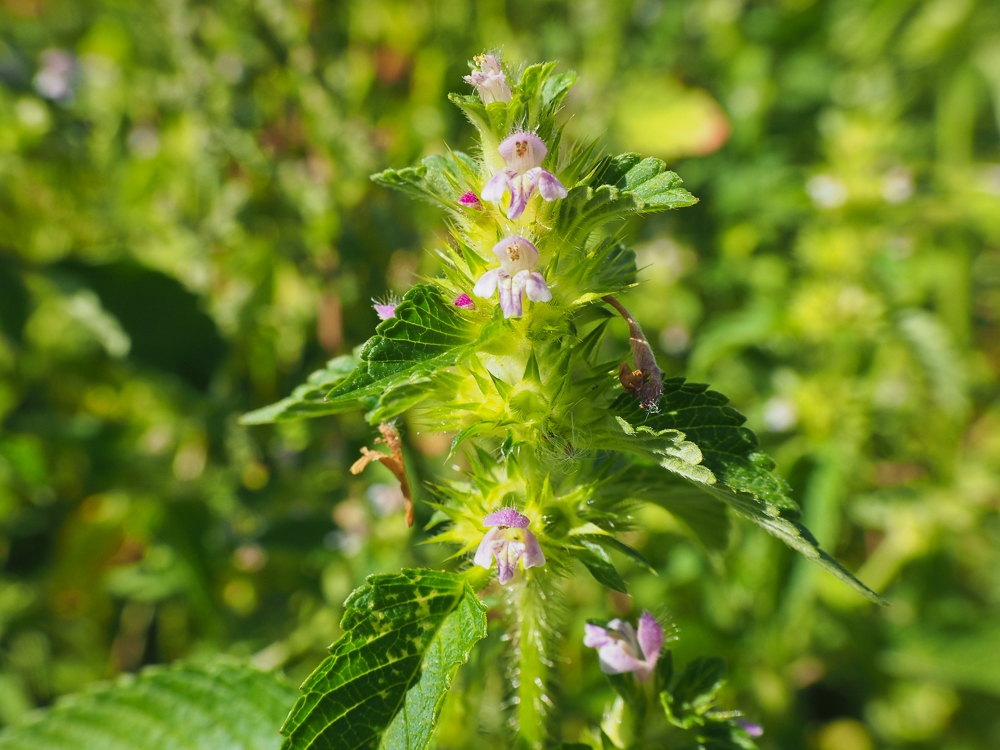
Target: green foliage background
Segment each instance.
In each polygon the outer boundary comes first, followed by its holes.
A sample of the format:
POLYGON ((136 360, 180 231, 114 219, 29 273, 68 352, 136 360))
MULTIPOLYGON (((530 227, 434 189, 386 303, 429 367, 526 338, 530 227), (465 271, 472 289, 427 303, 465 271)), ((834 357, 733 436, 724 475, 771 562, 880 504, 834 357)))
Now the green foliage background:
MULTIPOLYGON (((706 381, 732 398, 779 464, 820 542, 892 603, 878 610, 749 524, 733 524, 729 538, 692 542, 674 517, 650 510, 633 540, 660 574, 631 571, 633 602, 577 575, 571 596, 580 619, 565 623, 556 696, 567 740, 599 717, 610 692, 580 641, 584 618, 651 610, 675 621, 682 662, 703 654, 725 655, 732 674, 725 698, 765 726, 765 748, 992 748, 1000 743, 1000 6, 988 0, 356 1, 352 2, 1 0, 0 19, 0 722, 17 725, 31 709, 115 674, 180 659, 205 663, 221 652, 302 679, 339 635, 344 599, 368 574, 419 565, 440 567, 446 548, 416 544, 425 533, 404 528, 388 471, 355 478, 346 469, 373 436, 359 413, 253 429, 236 424, 238 414, 280 399, 327 359, 368 339, 377 321, 368 301, 433 273, 441 216, 369 181, 368 174, 471 143, 471 130, 445 93, 463 90, 470 56, 501 45, 509 62, 557 59, 582 77, 567 102, 568 137, 603 134, 609 152, 633 150, 666 158, 701 203, 648 221, 632 236, 647 282, 624 300, 652 337, 663 372, 706 381), (40 76, 54 48, 72 53, 71 95, 53 99, 40 76)), ((492 624, 446 704, 438 740, 441 747, 502 747, 506 692, 500 629, 492 624)), ((453 475, 447 440, 404 430, 417 497, 430 498, 426 482, 453 475)), ((417 530, 431 513, 419 503, 417 530)))

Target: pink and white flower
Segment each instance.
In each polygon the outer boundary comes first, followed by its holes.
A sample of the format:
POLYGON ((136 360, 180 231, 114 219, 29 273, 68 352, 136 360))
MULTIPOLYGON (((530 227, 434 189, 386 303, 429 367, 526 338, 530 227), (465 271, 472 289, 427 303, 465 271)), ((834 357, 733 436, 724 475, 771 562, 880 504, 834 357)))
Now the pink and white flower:
POLYGON ((512 93, 499 62, 495 56, 490 54, 484 54, 474 57, 474 61, 480 69, 463 78, 466 82, 474 86, 484 104, 490 104, 496 102, 509 102, 512 97, 512 93))
POLYGON ((490 270, 483 274, 473 288, 473 294, 484 299, 492 297, 498 290, 500 303, 505 318, 520 317, 523 313, 523 295, 533 302, 547 302, 552 299, 552 295, 543 276, 534 269, 539 257, 537 248, 529 241, 521 237, 514 236, 503 239, 494 246, 493 251, 500 262, 500 268, 490 270))
POLYGON ((653 674, 664 640, 662 627, 648 611, 644 611, 638 622, 638 630, 634 629, 631 624, 618 619, 611 620, 606 628, 589 624, 585 625, 584 646, 598 649, 601 670, 607 674, 619 674, 633 672, 638 681, 645 682, 653 674))
POLYGON ((529 519, 512 508, 504 508, 485 517, 483 525, 490 528, 479 545, 473 563, 489 571, 495 558, 498 568, 498 580, 502 585, 512 580, 518 561, 522 561, 523 569, 544 566, 546 559, 535 536, 528 529, 529 519))
POLYGON ((484 187, 481 194, 483 201, 500 202, 506 190, 510 192, 511 200, 507 212, 509 219, 519 218, 536 189, 547 202, 566 197, 568 191, 553 174, 540 167, 548 151, 545 143, 533 133, 522 131, 509 136, 499 144, 498 151, 507 166, 494 174, 484 187))

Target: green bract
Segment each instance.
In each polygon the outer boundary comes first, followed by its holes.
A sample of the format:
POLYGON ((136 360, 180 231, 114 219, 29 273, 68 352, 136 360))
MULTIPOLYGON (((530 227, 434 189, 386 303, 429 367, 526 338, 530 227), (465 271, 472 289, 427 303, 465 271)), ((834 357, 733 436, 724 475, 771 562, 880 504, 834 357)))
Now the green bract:
MULTIPOLYGON (((551 663, 552 608, 559 598, 558 579, 582 572, 576 561, 604 586, 623 593, 629 590, 608 552, 616 550, 645 565, 644 558, 616 536, 632 526, 630 510, 638 502, 660 503, 708 549, 724 547, 728 523, 723 503, 827 569, 874 602, 882 600, 824 552, 802 523, 788 488, 726 397, 676 376, 663 382, 640 330, 614 296, 636 285, 635 255, 616 238, 620 222, 631 216, 693 205, 696 200, 662 161, 633 154, 597 156, 593 144, 566 145, 555 115, 576 77, 547 64, 528 67, 509 92, 493 77, 487 105, 476 96, 451 97, 479 131, 482 159, 455 152, 424 159, 419 166, 375 174, 374 181, 432 202, 446 212, 454 240, 440 251, 444 275, 413 287, 355 356, 335 359, 286 399, 245 416, 244 423, 255 424, 363 409, 372 425, 405 414, 409 424, 454 435, 452 451, 465 447, 470 467, 465 480, 436 488, 436 520, 447 524, 434 537, 467 558, 483 541, 485 516, 504 506, 519 509, 544 553, 545 565, 517 571, 500 593, 508 626, 517 645, 514 688, 522 740, 537 748, 546 743, 547 665, 551 663), (601 360, 603 337, 621 313, 629 323, 634 352, 601 360), (479 200, 486 182, 505 168, 513 175, 509 194, 499 200, 479 200), (639 403, 638 390, 649 383, 655 396, 639 403), (521 200, 514 212, 506 202, 521 200)), ((410 571, 374 577, 348 601, 344 636, 309 680, 284 729, 288 750, 317 747, 425 747, 453 672, 486 631, 482 606, 468 582, 455 574, 410 571)), ((669 724, 710 734, 729 720, 706 714, 725 668, 711 661, 692 665, 661 698, 669 724)), ((505 544, 514 545, 529 535, 510 534, 505 544)), ((482 60, 495 77, 496 60, 482 60)), ((511 548, 512 566, 524 550, 511 548)))

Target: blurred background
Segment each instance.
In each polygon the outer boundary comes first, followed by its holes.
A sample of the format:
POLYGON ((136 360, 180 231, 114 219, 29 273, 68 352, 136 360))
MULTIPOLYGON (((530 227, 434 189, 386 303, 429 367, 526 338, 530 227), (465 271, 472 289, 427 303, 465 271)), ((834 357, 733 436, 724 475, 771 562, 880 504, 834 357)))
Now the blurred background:
MULTIPOLYGON (((650 609, 678 627, 677 658, 723 654, 733 674, 724 699, 765 727, 762 748, 987 750, 1000 744, 1000 4, 990 0, 216 0, 0 0, 0 724, 90 683, 151 664, 230 653, 301 679, 338 635, 343 598, 369 573, 440 562, 450 550, 418 545, 426 533, 405 529, 397 486, 380 466, 353 478, 346 469, 374 434, 358 413, 274 427, 242 428, 237 415, 282 397, 327 359, 365 341, 377 323, 369 298, 406 290, 421 273, 435 273, 431 249, 445 241, 441 215, 370 183, 369 173, 451 148, 471 148, 471 128, 444 96, 462 90, 472 55, 501 46, 510 64, 556 59, 582 76, 566 111, 569 137, 601 136, 608 152, 632 150, 665 158, 702 202, 632 230, 646 284, 625 299, 653 340, 664 372, 710 382, 744 412, 794 489, 812 531, 893 606, 877 610, 755 528, 735 521, 725 549, 699 550, 666 514, 649 511, 633 542, 647 551, 660 575, 632 573, 634 601, 607 594, 581 570, 573 581, 555 695, 568 740, 599 719, 610 691, 579 642, 583 618, 650 609)), ((504 679, 491 663, 504 649, 497 622, 445 708, 440 747, 503 747, 504 679)), ((416 485, 440 476, 448 439, 407 433, 416 485)))

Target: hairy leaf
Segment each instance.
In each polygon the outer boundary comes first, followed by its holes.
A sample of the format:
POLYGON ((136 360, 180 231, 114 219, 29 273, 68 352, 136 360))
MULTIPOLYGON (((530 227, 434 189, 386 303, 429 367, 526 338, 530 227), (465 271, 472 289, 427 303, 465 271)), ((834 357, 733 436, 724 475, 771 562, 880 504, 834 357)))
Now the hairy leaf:
MULTIPOLYGON (((408 381, 416 382, 420 377, 456 363, 473 339, 471 327, 454 305, 447 301, 436 287, 423 283, 410 289, 395 309, 395 317, 382 322, 376 330, 376 334, 362 348, 356 360, 357 364, 346 376, 342 374, 350 362, 344 358, 332 361, 327 369, 313 374, 306 386, 302 386, 289 397, 275 404, 245 415, 241 420, 246 424, 258 424, 337 413, 362 405, 373 409, 383 395, 408 381), (327 391, 320 396, 323 384, 328 386, 327 391)), ((376 410, 374 421, 378 420, 384 412, 376 410)))
POLYGON ((819 546, 818 540, 799 522, 800 510, 790 496, 790 490, 784 480, 773 472, 773 461, 758 450, 757 436, 743 425, 745 417, 729 405, 726 397, 701 384, 688 383, 682 377, 664 380, 664 391, 657 414, 642 411, 635 396, 624 394, 611 406, 624 432, 636 438, 629 449, 641 455, 658 454, 661 466, 687 479, 729 505, 741 515, 755 522, 874 602, 885 603, 882 599, 857 579, 819 546), (678 450, 686 443, 692 443, 698 450, 678 450), (657 438, 663 438, 663 448, 654 447, 657 438))
POLYGON ((295 389, 290 396, 276 403, 247 414, 240 419, 243 424, 263 424, 329 414, 334 412, 325 399, 327 393, 356 369, 360 361, 357 354, 343 356, 330 360, 324 368, 309 375, 306 382, 295 389))
POLYGON ((570 190, 568 196, 553 207, 554 232, 571 244, 579 244, 592 231, 609 222, 641 214, 693 205, 698 200, 681 186, 682 178, 667 169, 664 161, 654 158, 640 159, 636 154, 623 154, 616 157, 604 157, 581 183, 570 190))
POLYGON ((675 685, 669 690, 665 690, 660 694, 661 702, 669 721, 676 726, 686 729, 706 723, 704 715, 714 702, 716 693, 726 680, 726 665, 722 659, 700 657, 689 663, 678 677, 675 685))
POLYGON ((458 666, 466 661, 473 645, 486 635, 485 609, 466 580, 457 574, 424 570, 405 570, 398 574, 374 575, 348 598, 342 626, 346 634, 330 648, 331 654, 302 685, 302 694, 281 730, 286 737, 282 750, 353 750, 383 748, 394 750, 420 750, 428 745, 442 702, 458 666))
POLYGON ((185 666, 147 669, 137 676, 130 675, 61 700, 34 722, 6 729, 0 736, 0 750, 221 750, 273 750, 279 743, 278 729, 295 694, 295 688, 275 676, 236 663, 218 662, 208 666, 185 666))
POLYGON ((446 155, 432 155, 424 158, 419 165, 402 169, 391 169, 372 175, 371 179, 378 184, 399 190, 413 197, 427 201, 446 209, 454 209, 463 187, 471 176, 476 174, 477 166, 468 155, 460 152, 452 152, 446 155))

